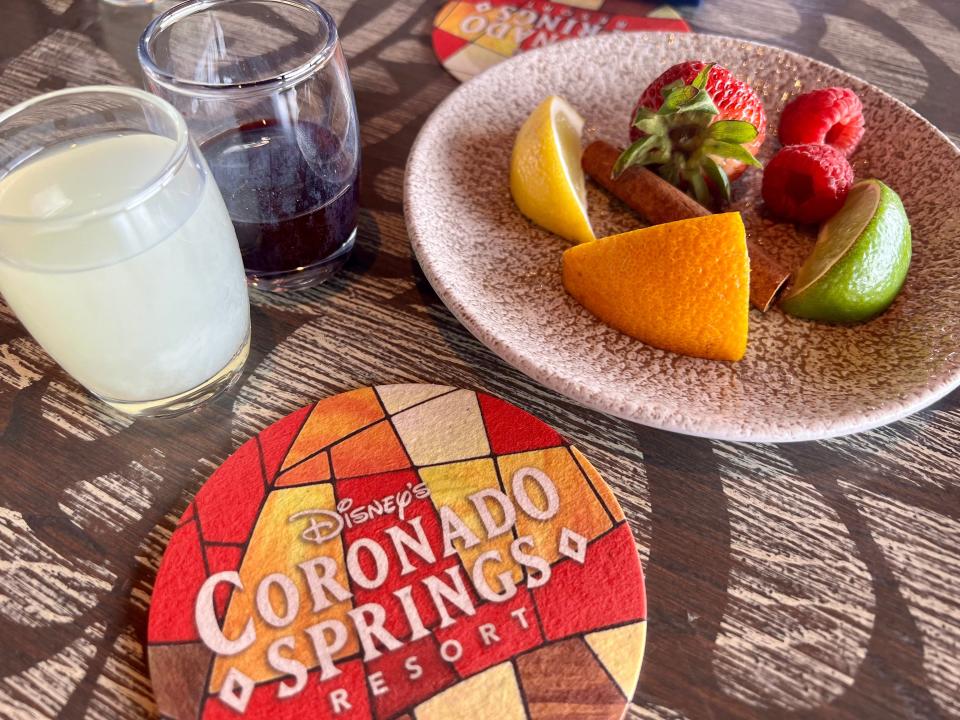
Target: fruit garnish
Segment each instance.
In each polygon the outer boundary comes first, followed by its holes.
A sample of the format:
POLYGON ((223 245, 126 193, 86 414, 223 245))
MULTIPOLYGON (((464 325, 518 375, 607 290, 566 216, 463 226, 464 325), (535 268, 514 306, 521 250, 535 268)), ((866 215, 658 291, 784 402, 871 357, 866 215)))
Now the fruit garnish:
POLYGON ((513 198, 520 211, 534 222, 552 232, 574 242, 587 242, 595 239, 586 209, 586 192, 584 176, 580 163, 581 147, 580 139, 584 121, 577 111, 563 99, 557 96, 550 96, 543 101, 525 121, 517 135, 512 153, 510 171, 510 187, 513 198))
POLYGON ((802 223, 819 223, 839 210, 854 180, 853 170, 843 153, 832 146, 819 144, 790 145, 780 149, 765 167, 762 184, 762 198, 773 213, 784 219, 802 223))
POLYGON ((786 312, 803 318, 841 323, 860 322, 871 318, 887 309, 902 288, 911 260, 912 249, 910 225, 901 200, 895 192, 879 180, 872 179, 859 182, 851 189, 841 210, 822 226, 812 253, 797 272, 793 286, 782 299, 781 306, 786 312))
POLYGON ((761 167, 754 156, 765 139, 766 117, 761 98, 744 82, 736 78, 724 67, 699 61, 688 61, 671 67, 646 88, 635 107, 630 132, 632 143, 620 157, 615 168, 615 175, 634 164, 659 166, 659 174, 673 184, 683 187, 702 204, 711 205, 714 193, 725 201, 730 200, 730 182, 735 179, 750 165, 761 167))
POLYGON ((856 148, 864 133, 864 123, 861 100, 851 89, 839 87, 829 87, 802 94, 786 105, 781 115, 779 127, 779 139, 783 145, 820 143, 831 145, 849 157, 856 148))
MULTIPOLYGON (((581 162, 586 174, 650 223, 657 224, 711 214, 706 208, 647 168, 638 166, 632 167, 615 178, 611 177, 612 168, 621 150, 602 140, 598 140, 589 144, 584 150, 581 162)), ((763 312, 768 310, 790 276, 790 271, 755 241, 748 237, 746 241, 750 262, 750 300, 752 305, 763 312)))
POLYGON ((605 323, 652 346, 683 354, 711 359, 736 361, 744 357, 748 328, 749 265, 743 224, 739 213, 723 213, 657 225, 605 238, 568 249, 563 256, 563 282, 567 292, 605 323))

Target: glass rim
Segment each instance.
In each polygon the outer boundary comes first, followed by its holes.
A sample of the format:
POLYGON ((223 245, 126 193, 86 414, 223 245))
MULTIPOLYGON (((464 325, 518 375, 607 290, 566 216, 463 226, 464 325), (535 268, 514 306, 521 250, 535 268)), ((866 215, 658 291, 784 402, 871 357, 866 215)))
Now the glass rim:
MULTIPOLYGON (((156 108, 173 121, 176 132, 175 146, 163 166, 146 181, 141 188, 128 197, 90 210, 53 216, 49 218, 30 216, 0 214, 0 223, 13 224, 33 224, 51 226, 75 224, 128 211, 140 205, 165 187, 179 170, 188 152, 189 136, 185 120, 171 104, 159 97, 134 87, 115 85, 91 85, 63 89, 36 96, 0 112, 0 127, 28 109, 47 101, 73 95, 92 94, 118 95, 135 98, 156 108)), ((0 178, 5 177, 9 173, 4 173, 0 178)))
POLYGON ((312 12, 327 29, 327 39, 312 56, 292 69, 278 71, 274 76, 244 82, 218 83, 208 83, 185 79, 163 69, 156 62, 150 47, 153 40, 162 32, 185 18, 208 11, 221 5, 232 4, 238 0, 186 0, 155 17, 147 26, 140 37, 137 48, 138 59, 142 70, 151 80, 172 91, 191 94, 220 96, 224 94, 250 95, 271 92, 293 86, 312 75, 327 63, 334 54, 339 40, 337 26, 329 12, 312 0, 241 0, 248 2, 256 1, 291 6, 312 12))

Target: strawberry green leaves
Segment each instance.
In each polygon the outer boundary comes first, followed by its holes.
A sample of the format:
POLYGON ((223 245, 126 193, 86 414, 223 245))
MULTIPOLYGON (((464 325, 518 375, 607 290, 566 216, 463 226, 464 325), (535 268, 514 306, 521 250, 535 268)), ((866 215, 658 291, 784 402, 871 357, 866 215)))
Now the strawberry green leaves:
POLYGON ((691 85, 700 90, 705 90, 709 77, 711 71, 715 65, 715 63, 707 63, 694 79, 691 85))
POLYGON ((648 135, 662 134, 667 128, 664 116, 656 112, 643 108, 638 108, 632 125, 648 135))
POLYGON ((732 161, 760 168, 760 162, 742 145, 753 143, 759 136, 758 128, 745 120, 717 118, 720 112, 708 89, 713 63, 705 65, 688 85, 679 80, 664 86, 660 91, 662 103, 656 111, 644 106, 638 107, 633 118, 634 137, 639 136, 619 157, 612 171, 614 179, 632 165, 656 165, 660 175, 673 184, 683 188, 703 204, 711 206, 714 194, 724 201, 731 200, 730 181, 724 169, 732 161))
POLYGON ((626 168, 633 165, 663 164, 670 158, 670 151, 662 136, 654 134, 649 134, 633 143, 619 156, 612 170, 612 177, 619 177, 626 168))
MULTIPOLYGON (((731 198, 731 185, 728 177, 726 173, 717 163, 713 158, 708 155, 701 160, 701 165, 707 177, 719 193, 721 198, 725 202, 730 202, 731 198)), ((709 203, 710 197, 709 192, 705 201, 697 196, 698 201, 705 205, 709 203)))
POLYGON ((713 139, 725 142, 740 143, 746 143, 755 139, 758 134, 758 129, 746 121, 734 120, 722 120, 712 123, 708 129, 708 136, 713 139))
MULTIPOLYGON (((679 85, 665 87, 664 101, 657 114, 668 117, 676 113, 703 113, 712 117, 718 114, 718 110, 711 97, 702 86, 677 84, 679 85)), ((707 66, 706 70, 713 66, 707 66)))
POLYGON ((747 150, 739 144, 709 139, 702 145, 702 152, 708 155, 723 158, 732 158, 751 166, 758 167, 762 167, 761 163, 747 150))
MULTIPOLYGON (((707 130, 708 139, 703 143, 700 164, 705 174, 719 193, 722 200, 728 203, 731 199, 731 186, 725 171, 716 162, 715 157, 735 159, 747 165, 763 168, 761 163, 740 144, 750 142, 758 136, 757 128, 745 121, 733 120, 723 120, 712 123, 707 130)), ((697 200, 706 205, 701 198, 697 191, 697 200)), ((694 190, 698 191, 697 185, 693 184, 694 190)))
POLYGON ((684 170, 681 174, 686 179, 693 191, 694 197, 702 204, 706 206, 710 204, 712 196, 702 174, 698 168, 689 168, 684 170))

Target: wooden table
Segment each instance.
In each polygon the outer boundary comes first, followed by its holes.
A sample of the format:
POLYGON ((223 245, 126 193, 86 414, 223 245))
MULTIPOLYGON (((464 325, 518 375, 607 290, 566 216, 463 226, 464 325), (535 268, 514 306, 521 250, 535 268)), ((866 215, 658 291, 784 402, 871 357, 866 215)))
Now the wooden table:
MULTIPOLYGON (((435 1, 334 0, 326 3, 340 23, 362 121, 364 206, 358 247, 344 275, 322 288, 288 297, 253 294, 254 347, 239 387, 196 413, 174 420, 132 422, 91 399, 46 356, 4 307, 0 306, 0 620, 0 717, 143 718, 155 713, 143 652, 148 602, 157 566, 176 519, 209 472, 249 435, 311 399, 368 384, 421 380, 486 389, 532 411, 581 444, 612 484, 630 519, 647 574, 650 630, 645 664, 630 718, 946 718, 960 713, 960 394, 887 428, 833 441, 776 446, 730 445, 660 432, 591 412, 537 385, 500 361, 459 325, 427 286, 410 251, 401 210, 403 169, 409 147, 426 116, 457 84, 434 60, 428 39, 435 1)), ((960 136, 960 4, 952 0, 705 0, 703 7, 684 10, 693 27, 781 45, 846 68, 896 95, 956 139, 960 136)), ((140 84, 133 47, 152 9, 119 9, 91 0, 4 0, 0 23, 0 107, 45 91, 90 83, 140 84)))

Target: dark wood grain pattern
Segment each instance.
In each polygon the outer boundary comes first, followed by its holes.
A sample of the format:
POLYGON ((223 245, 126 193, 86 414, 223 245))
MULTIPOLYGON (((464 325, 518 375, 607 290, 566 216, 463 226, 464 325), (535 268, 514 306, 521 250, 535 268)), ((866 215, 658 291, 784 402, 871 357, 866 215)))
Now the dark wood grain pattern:
MULTIPOLYGON (((648 574, 649 638, 647 657, 630 718, 944 718, 960 716, 960 483, 960 394, 895 425, 848 438, 786 446, 740 446, 666 434, 591 412, 529 381, 475 341, 438 302, 411 257, 402 215, 402 178, 406 155, 423 120, 457 84, 434 60, 429 41, 430 23, 439 1, 334 0, 326 4, 340 24, 363 126, 362 220, 357 250, 343 275, 322 288, 284 297, 253 293, 253 352, 235 390, 189 416, 167 421, 130 421, 92 400, 46 356, 0 303, 0 637, 0 718, 140 718, 157 716, 143 652, 149 598, 157 566, 175 521, 207 475, 245 438, 309 400, 362 385, 419 381, 481 388, 530 410, 579 443, 610 482, 627 514, 648 574)), ((842 67, 898 96, 956 140, 960 137, 960 5, 954 0, 706 0, 684 13, 694 28, 780 45, 842 67)), ((95 0, 5 0, 0 11, 0 108, 64 85, 139 82, 134 45, 140 30, 167 1, 139 9, 119 9, 95 0)))
POLYGON ((582 638, 574 637, 539 648, 516 658, 515 664, 522 691, 531 720, 615 720, 622 715, 624 699, 615 682, 598 661, 582 638))

